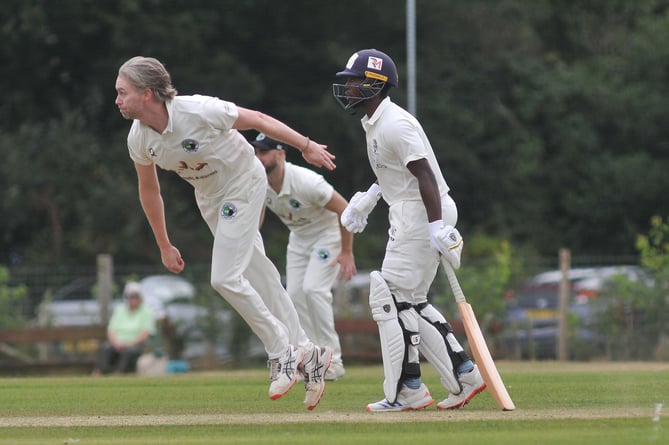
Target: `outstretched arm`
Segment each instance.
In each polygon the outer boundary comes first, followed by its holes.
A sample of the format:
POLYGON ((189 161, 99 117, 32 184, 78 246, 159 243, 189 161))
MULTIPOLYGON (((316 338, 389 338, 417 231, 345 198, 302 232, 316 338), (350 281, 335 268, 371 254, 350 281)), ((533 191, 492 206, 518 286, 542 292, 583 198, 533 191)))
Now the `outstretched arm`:
POLYGON ((337 167, 334 163, 335 156, 331 153, 327 151, 327 146, 318 143, 301 134, 282 122, 261 112, 240 107, 238 107, 238 111, 239 115, 233 127, 239 130, 245 130, 254 129, 265 134, 271 138, 285 143, 290 146, 295 148, 301 152, 305 160, 311 164, 318 167, 324 167, 329 170, 333 170, 337 167))
POLYGON ((172 245, 168 237, 166 225, 163 200, 160 192, 160 188, 155 165, 144 165, 135 163, 138 180, 138 188, 140 201, 145 214, 150 225, 161 253, 161 259, 164 266, 170 271, 174 273, 178 273, 182 271, 184 267, 184 262, 177 248, 172 245))

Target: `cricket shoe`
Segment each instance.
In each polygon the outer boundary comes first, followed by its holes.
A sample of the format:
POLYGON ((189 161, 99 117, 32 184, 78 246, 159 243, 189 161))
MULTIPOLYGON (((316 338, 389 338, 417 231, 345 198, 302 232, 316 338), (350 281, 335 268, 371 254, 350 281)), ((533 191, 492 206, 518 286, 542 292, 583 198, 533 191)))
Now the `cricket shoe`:
POLYGON ((325 381, 335 381, 344 376, 346 372, 344 366, 339 362, 335 362, 333 361, 328 369, 325 374, 325 381))
POLYGON ((270 399, 275 400, 286 394, 293 386, 297 379, 297 369, 304 359, 304 349, 290 345, 285 353, 278 358, 268 360, 268 367, 270 370, 270 384, 269 393, 270 399))
POLYGON ((418 389, 412 389, 404 385, 398 394, 395 402, 391 403, 386 399, 380 401, 375 403, 371 403, 367 405, 367 412, 394 412, 420 410, 432 405, 434 402, 426 385, 422 383, 418 389))
POLYGON ((459 375, 458 379, 462 387, 462 391, 458 395, 451 394, 443 401, 437 404, 437 409, 442 410, 449 410, 461 408, 468 403, 476 395, 483 391, 487 387, 479 371, 478 367, 474 364, 474 368, 468 373, 459 375))
POLYGON ((331 364, 332 356, 332 349, 329 347, 319 347, 313 344, 313 349, 305 354, 305 358, 303 364, 303 373, 306 393, 304 402, 308 410, 313 410, 318 404, 324 392, 326 383, 325 380, 325 375, 331 364))

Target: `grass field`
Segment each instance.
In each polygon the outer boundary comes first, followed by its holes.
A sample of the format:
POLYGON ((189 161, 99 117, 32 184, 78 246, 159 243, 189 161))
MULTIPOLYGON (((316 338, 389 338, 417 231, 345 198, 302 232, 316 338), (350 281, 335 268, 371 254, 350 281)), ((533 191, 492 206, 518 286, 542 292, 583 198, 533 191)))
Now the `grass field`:
MULTIPOLYGON (((302 404, 304 393, 301 382, 287 395, 276 401, 268 400, 268 370, 256 369, 184 374, 158 378, 141 378, 134 376, 94 378, 88 376, 0 378, 0 444, 181 444, 318 444, 397 444, 418 445, 435 443, 492 445, 557 444, 669 444, 669 405, 656 416, 655 405, 669 400, 669 363, 608 363, 500 362, 498 366, 517 408, 514 412, 501 412, 486 390, 462 410, 442 412, 433 407, 417 412, 370 414, 365 411, 366 403, 382 398, 382 370, 380 366, 348 367, 345 378, 328 384, 322 403, 311 413, 302 404)), ((424 366, 424 378, 437 402, 447 395, 430 366, 424 366)))

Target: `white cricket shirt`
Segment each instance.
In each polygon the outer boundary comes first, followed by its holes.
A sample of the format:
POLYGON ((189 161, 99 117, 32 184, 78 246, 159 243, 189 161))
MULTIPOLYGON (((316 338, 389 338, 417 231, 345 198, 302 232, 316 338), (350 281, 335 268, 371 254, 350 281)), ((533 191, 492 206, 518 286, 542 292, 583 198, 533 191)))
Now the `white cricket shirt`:
POLYGON ((168 121, 166 129, 160 134, 137 120, 133 122, 127 139, 130 158, 138 164, 147 165, 154 163, 164 170, 172 170, 194 187, 198 193, 204 196, 217 196, 226 191, 233 183, 237 188, 246 171, 250 171, 255 158, 254 149, 239 132, 231 128, 238 117, 238 109, 234 103, 207 96, 195 95, 191 96, 177 96, 172 100, 166 102, 168 121))
POLYGON ((292 233, 302 238, 319 237, 330 231, 339 234, 338 214, 323 207, 332 199, 334 189, 321 175, 309 169, 286 162, 283 183, 280 192, 276 193, 270 186, 267 190, 266 206, 279 217, 292 233))
POLYGON ((364 116, 361 121, 366 134, 367 150, 370 164, 378 180, 382 193, 383 199, 390 205, 403 201, 422 201, 420 194, 417 180, 406 166, 409 162, 423 158, 427 159, 434 173, 442 197, 448 194, 449 188, 443 176, 430 143, 422 127, 415 117, 386 97, 380 104, 371 117, 364 116))

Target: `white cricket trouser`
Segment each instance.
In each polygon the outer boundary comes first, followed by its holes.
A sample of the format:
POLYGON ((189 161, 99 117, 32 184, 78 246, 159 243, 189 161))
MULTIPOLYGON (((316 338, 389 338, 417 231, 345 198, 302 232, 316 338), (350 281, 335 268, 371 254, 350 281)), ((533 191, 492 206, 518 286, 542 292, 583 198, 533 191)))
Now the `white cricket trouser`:
MULTIPOLYGON (((381 272, 397 302, 406 302, 416 305, 427 301, 427 293, 436 275, 440 260, 438 251, 431 244, 425 207, 422 201, 404 201, 392 205, 389 210, 389 218, 390 224, 389 235, 381 272)), ((442 218, 445 224, 455 225, 457 221, 457 208, 452 199, 447 194, 446 199, 442 199, 442 218)))
POLYGON ((290 344, 307 347, 310 342, 301 326, 293 303, 281 283, 279 272, 266 255, 259 229, 259 219, 264 203, 267 184, 266 174, 260 161, 256 158, 251 171, 242 173, 234 185, 228 188, 222 196, 206 197, 196 194, 197 203, 203 216, 214 236, 211 271, 211 283, 213 288, 237 311, 263 343, 270 359, 280 357, 290 344))
POLYGON ((304 330, 309 339, 317 344, 331 347, 333 351, 333 363, 343 364, 340 341, 334 325, 333 298, 332 289, 339 269, 338 265, 331 265, 335 258, 339 255, 341 248, 341 239, 339 231, 334 234, 324 233, 316 239, 306 239, 298 237, 291 233, 287 249, 287 256, 286 279, 287 291, 294 303, 304 330))
MULTIPOLYGON (((425 207, 422 201, 407 201, 394 204, 389 209, 390 230, 381 273, 396 301, 408 303, 414 306, 418 304, 427 302, 427 293, 436 275, 440 260, 438 251, 431 244, 425 207)), ((419 314, 413 308, 398 313, 398 317, 410 331, 420 331, 419 314)), ((448 197, 442 204, 442 218, 445 224, 455 225, 457 218, 457 209, 452 199, 448 197)), ((408 345, 407 363, 419 364, 419 353, 417 345, 408 345)), ((453 336, 450 340, 456 343, 457 348, 461 348, 453 336)), ((427 326, 423 325, 427 329, 436 329, 431 325, 427 326)))

